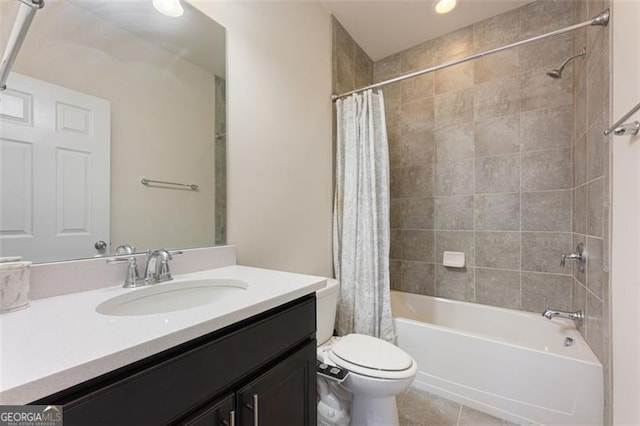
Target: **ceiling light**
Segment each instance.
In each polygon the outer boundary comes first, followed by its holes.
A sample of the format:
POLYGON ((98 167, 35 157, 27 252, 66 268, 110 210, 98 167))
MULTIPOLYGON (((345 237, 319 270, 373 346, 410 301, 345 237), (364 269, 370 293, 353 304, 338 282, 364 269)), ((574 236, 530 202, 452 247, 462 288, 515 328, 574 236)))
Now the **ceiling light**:
POLYGON ((172 17, 178 17, 183 16, 184 10, 181 4, 180 5, 180 0, 153 0, 153 5, 157 10, 165 15, 172 17))
POLYGON ((455 8, 457 4, 457 0, 439 0, 434 4, 434 8, 437 13, 442 14, 443 14, 447 13, 451 11, 455 8))

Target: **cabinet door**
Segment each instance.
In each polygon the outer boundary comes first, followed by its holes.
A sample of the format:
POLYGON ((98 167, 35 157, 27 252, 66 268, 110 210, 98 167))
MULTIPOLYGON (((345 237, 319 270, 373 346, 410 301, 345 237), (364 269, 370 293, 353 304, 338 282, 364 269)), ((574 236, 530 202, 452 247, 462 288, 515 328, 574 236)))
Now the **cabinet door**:
POLYGON ((235 426, 234 395, 232 394, 220 400, 219 399, 206 406, 184 421, 177 423, 182 426, 235 426))
POLYGON ((239 421, 240 426, 315 426, 317 421, 316 415, 316 344, 314 340, 240 390, 237 394, 239 421))

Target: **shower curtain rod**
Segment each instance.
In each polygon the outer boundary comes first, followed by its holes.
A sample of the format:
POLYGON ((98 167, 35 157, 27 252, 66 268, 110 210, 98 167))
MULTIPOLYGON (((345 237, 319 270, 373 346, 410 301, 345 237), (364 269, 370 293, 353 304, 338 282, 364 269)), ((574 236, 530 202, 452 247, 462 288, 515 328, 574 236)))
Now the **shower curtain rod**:
POLYGON ((0 91, 6 90, 6 82, 13 65, 35 15, 36 11, 44 7, 44 0, 17 0, 20 4, 17 17, 10 34, 4 54, 0 63, 0 91))
POLYGON ((332 94, 330 99, 334 102, 339 99, 360 92, 381 87, 425 74, 480 58, 509 49, 572 31, 589 26, 605 26, 609 23, 610 13, 608 8, 590 20, 561 29, 503 46, 489 50, 439 65, 410 73, 393 78, 340 94, 332 94))

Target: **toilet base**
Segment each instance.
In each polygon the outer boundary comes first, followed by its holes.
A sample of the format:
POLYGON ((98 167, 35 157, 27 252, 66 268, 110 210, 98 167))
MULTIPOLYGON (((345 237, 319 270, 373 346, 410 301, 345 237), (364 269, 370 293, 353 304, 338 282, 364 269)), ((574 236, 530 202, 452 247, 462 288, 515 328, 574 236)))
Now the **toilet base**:
POLYGON ((377 426, 381 425, 390 426, 399 426, 399 422, 398 413, 395 395, 394 396, 379 398, 370 398, 359 396, 354 394, 351 406, 351 426, 377 426))

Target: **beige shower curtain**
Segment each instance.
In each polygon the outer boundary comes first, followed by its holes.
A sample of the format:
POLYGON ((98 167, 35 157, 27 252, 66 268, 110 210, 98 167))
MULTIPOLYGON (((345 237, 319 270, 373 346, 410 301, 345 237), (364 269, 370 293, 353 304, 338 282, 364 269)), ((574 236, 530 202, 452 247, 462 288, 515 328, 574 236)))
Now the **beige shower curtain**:
POLYGON ((337 326, 339 334, 360 333, 394 341, 394 334, 390 305, 389 268, 390 225, 389 220, 389 171, 388 148, 382 92, 374 93, 370 90, 336 102, 337 119, 336 188, 335 194, 333 227, 334 231, 334 268, 341 287, 338 308, 337 326))

